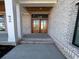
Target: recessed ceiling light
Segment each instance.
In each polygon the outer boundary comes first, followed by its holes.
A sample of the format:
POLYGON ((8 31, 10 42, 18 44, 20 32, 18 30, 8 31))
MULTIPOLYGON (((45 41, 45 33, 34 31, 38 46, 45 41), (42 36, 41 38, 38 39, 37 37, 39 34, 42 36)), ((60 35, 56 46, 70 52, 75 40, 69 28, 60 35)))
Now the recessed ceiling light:
POLYGON ((42 8, 39 9, 42 10, 42 8))

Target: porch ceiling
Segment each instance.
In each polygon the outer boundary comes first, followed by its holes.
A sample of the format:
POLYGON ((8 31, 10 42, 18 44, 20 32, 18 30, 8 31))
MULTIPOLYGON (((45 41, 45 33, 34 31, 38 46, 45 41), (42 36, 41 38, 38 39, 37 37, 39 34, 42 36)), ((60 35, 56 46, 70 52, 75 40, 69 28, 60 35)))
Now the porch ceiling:
POLYGON ((31 6, 36 7, 46 7, 44 6, 48 7, 51 7, 58 2, 56 1, 58 0, 19 0, 19 3, 24 6, 29 7, 33 7, 31 6))
POLYGON ((32 11, 50 11, 52 7, 25 7, 26 10, 34 12, 32 11))

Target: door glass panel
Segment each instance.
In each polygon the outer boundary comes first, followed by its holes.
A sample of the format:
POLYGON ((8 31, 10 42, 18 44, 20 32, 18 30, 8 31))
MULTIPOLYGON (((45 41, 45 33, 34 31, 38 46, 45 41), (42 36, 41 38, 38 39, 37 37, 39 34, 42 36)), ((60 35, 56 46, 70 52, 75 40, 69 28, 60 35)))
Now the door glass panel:
POLYGON ((44 32, 42 33, 47 32, 47 20, 41 20, 41 32, 44 32))
POLYGON ((35 33, 39 32, 39 27, 40 21, 38 20, 33 20, 33 32, 35 33))

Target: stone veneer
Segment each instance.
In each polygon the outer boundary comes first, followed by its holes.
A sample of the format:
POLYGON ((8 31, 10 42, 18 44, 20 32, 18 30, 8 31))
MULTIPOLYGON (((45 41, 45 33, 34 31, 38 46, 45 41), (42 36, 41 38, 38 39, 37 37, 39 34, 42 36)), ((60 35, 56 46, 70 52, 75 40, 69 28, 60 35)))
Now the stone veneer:
POLYGON ((50 13, 49 26, 50 24, 49 28, 48 33, 53 39, 56 43, 56 44, 60 50, 67 58, 68 59, 79 59, 79 48, 73 45, 72 43, 74 31, 75 24, 77 13, 78 6, 75 4, 78 3, 78 0, 58 0, 58 2, 57 3, 51 11, 50 13))

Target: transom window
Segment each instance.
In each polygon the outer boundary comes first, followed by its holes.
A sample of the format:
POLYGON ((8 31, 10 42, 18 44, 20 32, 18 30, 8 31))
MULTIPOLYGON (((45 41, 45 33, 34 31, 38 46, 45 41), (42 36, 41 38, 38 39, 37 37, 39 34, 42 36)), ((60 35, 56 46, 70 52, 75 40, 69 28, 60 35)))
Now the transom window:
POLYGON ((32 18, 48 18, 48 14, 32 14, 32 18))

